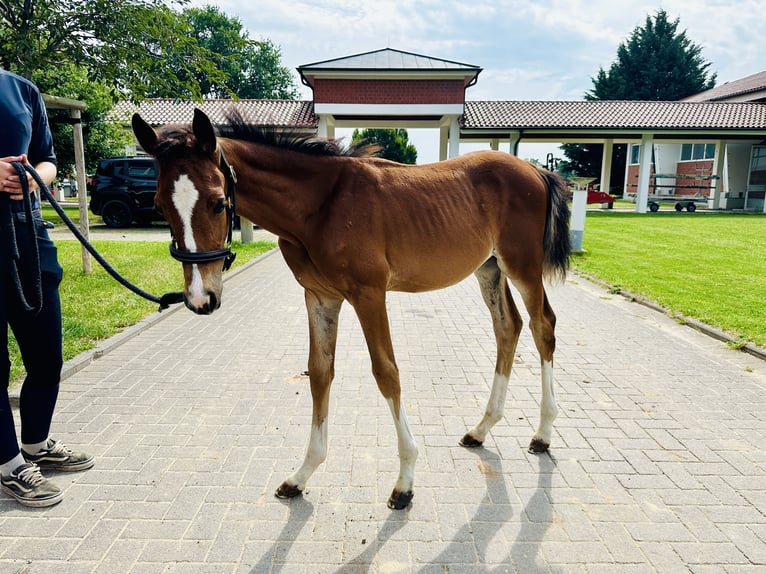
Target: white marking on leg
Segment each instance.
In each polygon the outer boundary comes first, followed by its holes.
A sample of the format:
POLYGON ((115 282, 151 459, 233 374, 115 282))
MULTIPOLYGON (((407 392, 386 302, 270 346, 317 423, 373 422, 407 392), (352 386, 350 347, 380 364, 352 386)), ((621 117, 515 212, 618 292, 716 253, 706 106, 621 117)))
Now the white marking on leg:
POLYGON ((400 401, 398 417, 393 400, 389 399, 387 401, 393 417, 397 435, 398 443, 398 450, 400 462, 400 472, 393 490, 404 493, 409 493, 413 490, 415 465, 418 455, 418 448, 410 429, 408 423, 405 411, 400 401))
POLYGON ((309 443, 303 463, 299 469, 285 481, 289 484, 296 485, 300 491, 304 490, 308 480, 318 467, 322 463, 326 460, 327 452, 327 441, 328 433, 327 418, 318 427, 312 424, 310 435, 309 443))
POLYGON ((542 441, 545 445, 550 445, 552 436, 553 424, 558 412, 555 396, 553 376, 553 365, 552 361, 542 361, 541 369, 542 393, 540 408, 540 425, 532 440, 537 440, 542 441))
POLYGON ((480 442, 484 442, 486 436, 490 430, 498 421, 502 419, 507 393, 509 377, 498 373, 495 373, 489 399, 482 419, 468 434, 472 437, 480 442))
MULTIPOLYGON (((185 247, 191 252, 196 252, 197 248, 192 229, 192 218, 193 212, 199 198, 199 193, 190 178, 186 175, 180 175, 176 182, 172 199, 183 225, 183 239, 185 247)), ((188 286, 189 294, 189 302, 196 307, 202 307, 209 302, 209 295, 204 288, 203 281, 198 267, 195 263, 192 267, 192 278, 188 286)))

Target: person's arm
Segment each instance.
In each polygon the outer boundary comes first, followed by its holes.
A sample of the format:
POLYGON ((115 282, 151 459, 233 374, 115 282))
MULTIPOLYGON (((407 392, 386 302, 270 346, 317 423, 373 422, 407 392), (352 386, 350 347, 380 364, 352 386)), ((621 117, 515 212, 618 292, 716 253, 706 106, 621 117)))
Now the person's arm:
MULTIPOLYGON (((16 171, 11 164, 11 162, 17 162, 28 163, 26 155, 15 157, 0 158, 0 192, 11 193, 11 199, 18 200, 23 199, 22 186, 21 181, 16 171)), ((44 161, 33 166, 44 183, 49 186, 56 176, 57 172, 57 167, 55 163, 44 161)), ((27 171, 26 176, 29 186, 29 191, 35 191, 39 187, 31 175, 27 171)))

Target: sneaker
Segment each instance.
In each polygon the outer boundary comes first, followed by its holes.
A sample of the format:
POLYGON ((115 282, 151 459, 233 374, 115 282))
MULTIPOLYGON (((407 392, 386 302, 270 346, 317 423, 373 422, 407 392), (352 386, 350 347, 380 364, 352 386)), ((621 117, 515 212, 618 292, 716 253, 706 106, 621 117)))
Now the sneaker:
POLYGON ((46 448, 33 455, 22 450, 22 454, 27 462, 31 462, 36 464, 42 469, 65 471, 77 471, 89 469, 95 464, 94 457, 81 452, 72 450, 61 442, 50 439, 46 448))
POLYGON ((42 476, 39 467, 33 463, 25 463, 19 467, 8 476, 0 476, 0 488, 23 505, 31 507, 45 507, 55 505, 63 499, 63 492, 54 484, 42 476))

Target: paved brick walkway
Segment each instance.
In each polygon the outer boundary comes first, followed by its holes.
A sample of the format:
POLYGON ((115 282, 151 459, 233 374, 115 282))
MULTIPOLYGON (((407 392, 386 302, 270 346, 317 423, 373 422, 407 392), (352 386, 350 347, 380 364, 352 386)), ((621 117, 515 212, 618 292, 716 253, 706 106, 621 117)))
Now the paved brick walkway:
POLYGON ((522 337, 505 416, 482 449, 466 450, 456 442, 480 417, 487 399, 495 353, 490 322, 473 278, 448 290, 422 295, 391 294, 389 308, 410 422, 420 446, 413 506, 407 511, 389 511, 385 503, 398 469, 391 415, 376 391, 358 324, 349 307, 342 313, 330 430, 330 457, 312 478, 304 497, 280 502, 272 492, 302 459, 310 422, 310 396, 305 376, 307 335, 302 293, 278 254, 267 256, 227 280, 222 310, 203 318, 179 308, 104 347, 103 357, 83 365, 69 366, 54 424, 55 436, 97 455, 97 467, 85 473, 54 475, 67 497, 53 509, 26 509, 0 496, 0 574, 313 573, 646 573, 751 574, 766 571, 766 363, 699 334, 641 306, 607 294, 576 277, 549 292, 558 317, 557 390, 560 412, 550 456, 532 456, 524 450, 537 423, 539 367, 528 330, 522 337))

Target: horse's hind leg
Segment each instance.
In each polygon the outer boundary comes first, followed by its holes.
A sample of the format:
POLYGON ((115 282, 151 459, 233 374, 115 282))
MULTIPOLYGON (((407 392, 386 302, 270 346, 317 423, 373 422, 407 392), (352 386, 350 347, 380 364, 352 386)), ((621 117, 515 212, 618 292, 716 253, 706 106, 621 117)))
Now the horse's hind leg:
POLYGON ((547 451, 551 443, 553 424, 558 412, 555 397, 553 375, 553 357, 555 349, 555 329, 556 317, 549 303, 541 279, 535 282, 513 282, 518 287, 530 316, 530 326, 536 346, 540 355, 542 392, 540 407, 540 421, 539 426, 529 445, 529 453, 539 453, 547 451))
POLYGON ((275 494, 280 498, 290 498, 299 495, 305 488, 306 482, 320 464, 325 461, 327 455, 328 419, 330 388, 334 375, 334 360, 337 337, 338 321, 342 300, 323 300, 316 294, 306 291, 305 296, 309 322, 310 347, 308 366, 313 405, 312 420, 309 442, 304 460, 300 468, 280 485, 275 494))
POLYGON ((467 447, 474 447, 482 445, 489 430, 502 418, 509 380, 520 332, 523 324, 519 313, 513 301, 505 274, 500 269, 495 258, 493 256, 475 272, 485 302, 491 313, 497 345, 497 357, 494 377, 491 392, 484 415, 480 422, 461 439, 460 444, 467 447))

